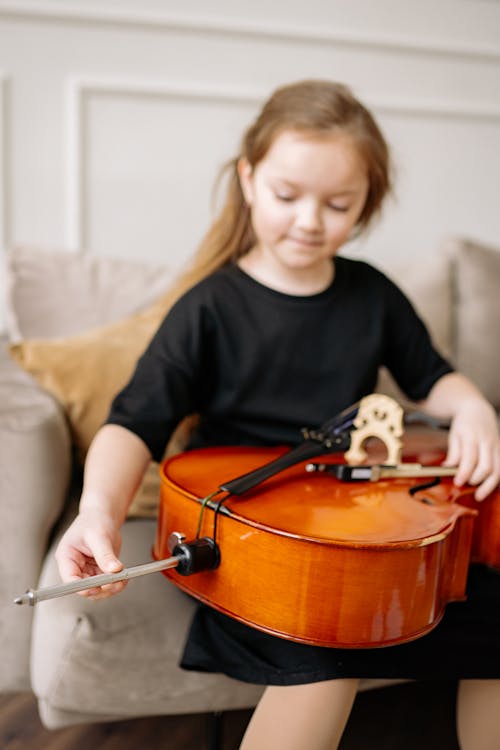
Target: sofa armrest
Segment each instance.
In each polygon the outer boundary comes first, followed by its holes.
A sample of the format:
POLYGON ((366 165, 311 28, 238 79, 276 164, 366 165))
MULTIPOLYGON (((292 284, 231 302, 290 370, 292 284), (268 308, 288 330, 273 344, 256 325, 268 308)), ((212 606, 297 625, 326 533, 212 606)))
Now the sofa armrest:
POLYGON ((32 612, 27 608, 17 608, 12 604, 14 597, 37 583, 51 530, 63 508, 71 470, 71 445, 69 431, 61 407, 9 358, 4 340, 0 343, 0 524, 2 531, 2 554, 0 558, 0 598, 4 605, 0 612, 1 675, 0 691, 24 690, 29 687, 29 656, 32 612))

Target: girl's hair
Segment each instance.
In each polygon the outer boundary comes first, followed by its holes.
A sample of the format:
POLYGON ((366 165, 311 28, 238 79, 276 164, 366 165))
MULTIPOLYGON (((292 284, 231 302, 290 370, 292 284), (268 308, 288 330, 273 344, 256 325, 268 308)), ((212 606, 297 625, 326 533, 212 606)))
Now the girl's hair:
POLYGON ((244 157, 253 168, 263 159, 277 136, 286 129, 310 133, 312 137, 335 133, 349 135, 366 167, 369 184, 367 198, 356 227, 358 234, 365 229, 380 209, 384 198, 391 188, 389 148, 371 113, 356 99, 347 87, 339 83, 319 80, 306 80, 279 88, 264 105, 258 117, 244 134, 239 154, 225 165, 218 178, 227 177, 227 193, 222 209, 203 239, 188 270, 183 274, 176 285, 179 294, 215 270, 243 256, 255 243, 250 214, 241 189, 237 168, 239 159, 244 157))

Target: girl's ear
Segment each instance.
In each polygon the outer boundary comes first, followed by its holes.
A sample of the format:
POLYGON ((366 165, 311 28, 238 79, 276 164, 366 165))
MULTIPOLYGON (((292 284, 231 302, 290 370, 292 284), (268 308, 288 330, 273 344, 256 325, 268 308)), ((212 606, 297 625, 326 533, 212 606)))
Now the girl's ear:
POLYGON ((237 163, 237 170, 241 187, 245 200, 248 205, 251 205, 253 201, 253 170, 250 164, 246 158, 242 156, 237 163))

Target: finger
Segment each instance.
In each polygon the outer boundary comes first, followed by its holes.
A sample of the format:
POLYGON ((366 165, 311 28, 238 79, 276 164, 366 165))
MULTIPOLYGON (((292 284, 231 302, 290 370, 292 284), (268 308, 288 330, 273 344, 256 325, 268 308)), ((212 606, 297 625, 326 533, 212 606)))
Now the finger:
POLYGON ((475 498, 480 501, 484 499, 498 488, 500 481, 500 457, 498 450, 494 450, 493 455, 490 462, 488 474, 484 480, 485 481, 478 482, 479 486, 475 493, 475 498))
POLYGON ((448 441, 448 448, 446 457, 442 464, 445 466, 452 467, 456 467, 459 463, 461 451, 461 443, 460 438, 452 433, 450 433, 448 441))
POLYGON ((108 596, 112 596, 121 592, 127 585, 128 581, 121 581, 110 584, 107 584, 101 587, 101 591, 104 595, 108 596))
POLYGON ((498 476, 491 475, 475 490, 474 496, 477 501, 482 501, 485 499, 493 492, 497 489, 499 482, 498 476))
POLYGON ((88 538, 88 542, 97 565, 101 571, 109 573, 118 572, 123 569, 123 565, 114 552, 110 539, 106 536, 96 533, 91 533, 88 538))
POLYGON ((84 598, 93 599, 91 600, 101 598, 101 590, 98 586, 81 591, 77 592, 77 595, 84 598))
POLYGON ((494 451, 492 446, 481 443, 478 452, 478 460, 468 480, 470 485, 479 485, 485 481, 489 476, 496 472, 496 464, 497 464, 494 451))
POLYGON ((478 458, 478 449, 476 444, 470 442, 466 443, 462 440, 462 450, 458 464, 454 482, 456 486, 461 486, 469 481, 477 464, 478 458))
POLYGON ((92 600, 95 601, 106 599, 119 593, 126 587, 128 581, 124 581, 111 584, 109 584, 99 587, 93 587, 93 588, 78 592, 79 595, 92 600))
POLYGON ((56 553, 56 558, 58 565, 59 573, 63 582, 69 582, 73 580, 81 579, 84 575, 86 560, 85 556, 76 549, 72 548, 66 551, 60 550, 56 553))

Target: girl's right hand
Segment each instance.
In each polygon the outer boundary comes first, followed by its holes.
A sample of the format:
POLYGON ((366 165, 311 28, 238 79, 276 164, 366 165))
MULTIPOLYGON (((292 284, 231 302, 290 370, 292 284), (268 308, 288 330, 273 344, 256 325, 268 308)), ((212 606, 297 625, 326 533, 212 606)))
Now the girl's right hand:
MULTIPOLYGON (((87 509, 79 513, 60 541, 55 555, 61 577, 64 583, 103 573, 112 573, 119 572, 124 567, 118 557, 121 547, 121 537, 119 529, 113 521, 105 516, 101 510, 87 509)), ((107 598, 122 591, 127 582, 123 581, 89 589, 78 593, 94 600, 107 598)))

